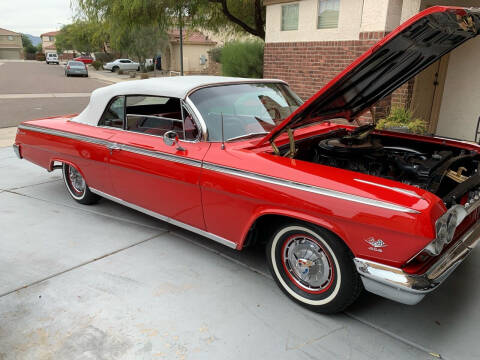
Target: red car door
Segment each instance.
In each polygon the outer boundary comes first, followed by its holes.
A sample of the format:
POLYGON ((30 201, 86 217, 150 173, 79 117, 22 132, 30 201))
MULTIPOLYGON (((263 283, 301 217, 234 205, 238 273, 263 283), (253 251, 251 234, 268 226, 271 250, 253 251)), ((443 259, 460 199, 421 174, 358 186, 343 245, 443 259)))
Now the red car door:
MULTIPOLYGON (((153 115, 145 115, 146 112, 152 113, 151 108, 157 111, 172 110, 171 105, 165 104, 155 104, 150 97, 144 97, 133 106, 128 105, 131 98, 141 98, 137 97, 128 97, 126 115, 127 121, 126 130, 118 133, 110 140, 116 145, 117 149, 112 149, 109 160, 109 168, 114 190, 114 196, 129 203, 161 215, 201 229, 205 229, 201 202, 200 181, 202 160, 211 144, 199 141, 180 141, 178 145, 170 146, 165 144, 162 136, 168 129, 165 124, 179 132, 183 136, 183 127, 181 118, 179 108, 172 112, 153 115), (166 116, 174 117, 170 121, 166 116)), ((176 103, 179 107, 179 102, 177 98, 176 103)))

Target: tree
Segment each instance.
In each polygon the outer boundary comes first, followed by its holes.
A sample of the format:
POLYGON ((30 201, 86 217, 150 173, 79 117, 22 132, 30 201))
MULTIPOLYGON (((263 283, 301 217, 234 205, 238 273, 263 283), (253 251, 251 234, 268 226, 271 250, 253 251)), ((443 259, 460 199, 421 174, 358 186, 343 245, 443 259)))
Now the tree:
POLYGON ((110 45, 114 50, 132 57, 136 58, 143 68, 147 58, 152 58, 160 51, 164 50, 168 43, 168 38, 164 32, 156 25, 134 25, 126 26, 123 24, 115 23, 110 26, 111 40, 110 45))
POLYGON ((30 39, 27 35, 23 34, 21 34, 21 36, 24 52, 26 54, 34 54, 37 52, 37 48, 33 45, 30 39))
POLYGON ((76 20, 74 23, 63 26, 57 35, 55 44, 58 52, 62 52, 66 50, 76 50, 82 53, 90 53, 103 48, 103 44, 108 40, 108 34, 106 33, 104 25, 98 22, 82 20, 76 20))
POLYGON ((156 24, 163 30, 179 26, 180 13, 184 21, 193 27, 205 28, 217 32, 245 32, 256 36, 264 40, 265 36, 265 7, 262 0, 134 0, 74 0, 78 14, 82 17, 110 22, 121 22, 128 25, 137 24, 151 25, 156 24))

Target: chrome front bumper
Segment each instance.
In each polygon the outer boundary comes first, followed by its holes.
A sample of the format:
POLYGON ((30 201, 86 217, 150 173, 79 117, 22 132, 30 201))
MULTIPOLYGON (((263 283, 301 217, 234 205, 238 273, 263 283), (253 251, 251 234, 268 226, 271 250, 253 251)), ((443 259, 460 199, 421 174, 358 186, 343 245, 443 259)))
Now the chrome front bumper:
POLYGON ((463 262, 480 240, 480 221, 474 225, 450 248, 422 275, 414 275, 406 273, 401 269, 385 265, 375 262, 358 258, 353 259, 357 269, 361 276, 365 289, 380 296, 402 303, 410 305, 416 304, 422 300, 424 296, 438 287, 455 269, 459 264, 463 262))
POLYGON ((23 159, 22 158, 20 151, 19 145, 15 144, 12 145, 14 152, 19 159, 23 159))

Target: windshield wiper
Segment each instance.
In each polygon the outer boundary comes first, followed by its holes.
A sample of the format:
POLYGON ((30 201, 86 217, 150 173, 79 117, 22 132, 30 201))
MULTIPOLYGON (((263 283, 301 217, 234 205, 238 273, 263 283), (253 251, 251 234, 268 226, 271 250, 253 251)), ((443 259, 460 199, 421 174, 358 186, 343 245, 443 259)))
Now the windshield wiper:
POLYGON ((239 139, 253 136, 264 135, 268 134, 268 132, 253 132, 255 133, 250 133, 234 137, 227 139, 227 141, 235 140, 239 139))

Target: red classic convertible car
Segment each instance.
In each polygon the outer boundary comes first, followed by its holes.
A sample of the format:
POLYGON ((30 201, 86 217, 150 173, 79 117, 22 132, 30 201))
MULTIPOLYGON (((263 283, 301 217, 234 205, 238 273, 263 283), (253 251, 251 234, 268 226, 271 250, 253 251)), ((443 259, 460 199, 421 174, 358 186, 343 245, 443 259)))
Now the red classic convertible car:
POLYGON ((480 237, 480 146, 461 141, 376 130, 374 125, 355 126, 355 120, 374 104, 454 48, 477 35, 480 29, 480 11, 473 9, 433 7, 410 19, 370 49, 304 104, 283 81, 200 76, 153 79, 121 83, 94 90, 87 108, 79 114, 24 122, 19 126, 14 148, 16 154, 48 170, 62 169, 66 186, 72 198, 83 204, 92 204, 103 197, 202 235, 237 250, 256 243, 265 244, 268 264, 279 287, 292 299, 313 310, 326 313, 339 312, 354 302, 362 289, 405 304, 415 304, 440 284, 470 253, 480 237))

